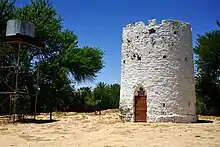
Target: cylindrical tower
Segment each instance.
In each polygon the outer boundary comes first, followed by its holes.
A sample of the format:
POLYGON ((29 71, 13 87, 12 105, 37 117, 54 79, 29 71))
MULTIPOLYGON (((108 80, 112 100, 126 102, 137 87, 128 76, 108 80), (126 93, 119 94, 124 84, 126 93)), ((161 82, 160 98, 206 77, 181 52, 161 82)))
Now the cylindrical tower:
POLYGON ((163 20, 161 24, 156 24, 156 19, 148 21, 148 27, 142 22, 138 22, 134 24, 130 24, 123 28, 122 41, 121 81, 120 102, 120 116, 122 120, 127 121, 165 122, 193 122, 197 121, 195 104, 196 102, 195 92, 194 71, 192 41, 192 34, 191 25, 187 23, 174 20, 163 20))

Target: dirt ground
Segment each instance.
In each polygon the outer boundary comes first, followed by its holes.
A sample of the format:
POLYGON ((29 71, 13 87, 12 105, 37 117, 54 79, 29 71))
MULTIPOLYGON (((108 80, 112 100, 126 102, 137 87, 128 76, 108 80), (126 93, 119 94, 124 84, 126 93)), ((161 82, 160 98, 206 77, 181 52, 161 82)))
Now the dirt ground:
MULTIPOLYGON (((182 124, 162 123, 158 124, 152 123, 122 123, 119 119, 117 110, 107 110, 102 112, 102 115, 96 115, 93 113, 64 113, 60 114, 56 113, 54 118, 58 121, 50 123, 40 122, 38 123, 0 124, 0 147, 50 147, 122 147, 192 147, 220 147, 220 121, 217 120, 212 123, 204 123, 182 124)), ((46 117, 42 115, 38 116, 38 120, 46 117)), ((220 119, 214 117, 210 119, 220 119)))

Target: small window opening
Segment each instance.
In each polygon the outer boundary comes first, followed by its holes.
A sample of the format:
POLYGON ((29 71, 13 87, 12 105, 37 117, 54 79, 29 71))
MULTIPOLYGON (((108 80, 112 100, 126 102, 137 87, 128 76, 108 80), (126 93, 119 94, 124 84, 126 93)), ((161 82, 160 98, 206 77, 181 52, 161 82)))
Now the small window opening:
POLYGON ((152 28, 153 29, 149 29, 149 34, 155 33, 156 31, 156 30, 152 28))
POLYGON ((151 53, 150 51, 149 54, 151 53))
POLYGON ((134 53, 133 55, 134 59, 136 56, 134 53))
POLYGON ((187 57, 185 57, 185 61, 188 61, 187 57))
POLYGON ((145 94, 145 92, 142 87, 140 87, 138 93, 139 96, 144 96, 145 94))
POLYGON ((137 36, 137 39, 139 39, 139 36, 137 36))
POLYGON ((166 58, 168 56, 164 55, 163 58, 166 58))
POLYGON ((189 101, 188 105, 190 106, 191 105, 189 101))
POLYGON ((143 88, 141 87, 138 89, 141 91, 143 91, 143 88))
POLYGON ((137 56, 137 60, 141 60, 141 57, 139 56, 137 56))
POLYGON ((177 34, 177 31, 174 31, 174 34, 177 34))
POLYGON ((127 42, 130 43, 132 41, 128 39, 127 38, 127 42))
POLYGON ((125 63, 125 60, 123 60, 123 63, 125 63))
POLYGON ((165 103, 163 103, 163 107, 165 107, 165 103))

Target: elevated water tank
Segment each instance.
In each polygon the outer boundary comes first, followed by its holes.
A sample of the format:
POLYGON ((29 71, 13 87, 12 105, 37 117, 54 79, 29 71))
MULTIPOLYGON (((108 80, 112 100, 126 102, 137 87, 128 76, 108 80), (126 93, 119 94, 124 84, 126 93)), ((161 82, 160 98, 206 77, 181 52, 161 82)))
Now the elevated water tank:
POLYGON ((24 35, 32 37, 35 37, 35 25, 32 23, 28 21, 24 20, 14 19, 10 19, 12 20, 8 20, 7 23, 6 36, 13 36, 17 34, 24 35))

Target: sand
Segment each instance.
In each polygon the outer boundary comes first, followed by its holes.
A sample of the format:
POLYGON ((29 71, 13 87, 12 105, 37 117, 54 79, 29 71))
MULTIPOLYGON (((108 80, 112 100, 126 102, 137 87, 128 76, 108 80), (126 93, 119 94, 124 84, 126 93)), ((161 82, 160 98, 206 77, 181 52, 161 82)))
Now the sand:
MULTIPOLYGON (((93 113, 62 113, 60 114, 56 113, 54 118, 58 121, 50 123, 26 123, 6 124, 0 123, 0 147, 72 147, 135 147, 200 147, 220 147, 220 122, 216 120, 212 123, 177 124, 167 123, 123 123, 118 119, 118 110, 108 110, 102 112, 102 115, 96 115, 93 113)), ((49 116, 41 115, 37 119, 49 117, 49 116)), ((214 117, 210 119, 216 119, 214 117)))

